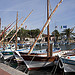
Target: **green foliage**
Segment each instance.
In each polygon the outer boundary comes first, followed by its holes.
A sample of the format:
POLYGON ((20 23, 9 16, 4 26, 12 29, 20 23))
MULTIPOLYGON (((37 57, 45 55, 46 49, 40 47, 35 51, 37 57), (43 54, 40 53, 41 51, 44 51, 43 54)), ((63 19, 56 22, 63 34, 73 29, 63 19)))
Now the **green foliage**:
POLYGON ((33 38, 37 37, 38 34, 39 36, 40 30, 38 29, 33 30, 29 31, 31 32, 31 37, 33 38))
POLYGON ((68 40, 70 39, 70 36, 72 33, 70 28, 66 29, 63 31, 64 36, 65 35, 66 35, 68 40))
MULTIPOLYGON (((5 30, 1 30, 1 33, 3 32, 3 34, 0 38, 2 39, 4 36, 5 34, 6 36, 6 32, 3 31, 5 30)), ((1 34, 0 34, 0 35, 1 35, 1 34)))
MULTIPOLYGON (((35 38, 40 32, 40 30, 39 29, 31 30, 26 30, 23 28, 22 28, 18 31, 17 36, 21 38, 21 40, 23 40, 28 37, 31 38, 35 38)), ((16 31, 17 30, 15 30, 14 30, 7 36, 12 37, 13 35, 16 31)))
POLYGON ((12 37, 16 31, 17 30, 12 30, 8 36, 8 37, 12 37))
POLYGON ((58 38, 60 35, 58 31, 59 30, 55 30, 52 32, 52 36, 53 34, 56 38, 56 42, 58 39, 58 38))

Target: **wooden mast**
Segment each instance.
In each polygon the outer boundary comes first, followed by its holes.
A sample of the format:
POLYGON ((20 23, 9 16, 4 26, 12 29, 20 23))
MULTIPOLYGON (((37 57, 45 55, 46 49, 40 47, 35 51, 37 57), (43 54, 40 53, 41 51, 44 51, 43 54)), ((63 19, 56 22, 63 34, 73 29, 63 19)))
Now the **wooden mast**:
MULTIPOLYGON (((0 19, 0 33, 1 35, 1 17, 0 19)), ((0 35, 0 40, 1 40, 1 36, 0 35)))
MULTIPOLYGON (((5 50, 5 40, 4 38, 3 45, 3 50, 5 50)), ((4 36, 3 36, 5 39, 5 31, 6 27, 4 27, 4 36)))
POLYGON ((62 2, 64 0, 60 0, 60 1, 56 6, 55 8, 51 13, 48 19, 42 29, 38 36, 33 45, 28 53, 28 55, 32 52, 33 48, 35 45, 38 39, 42 33, 45 28, 46 27, 47 27, 51 20, 51 18, 54 13, 58 7, 62 2))
MULTIPOLYGON (((48 23, 47 30, 47 34, 48 40, 47 41, 48 45, 47 56, 48 57, 50 57, 50 45, 49 34, 49 25, 48 23)), ((47 21, 49 17, 49 0, 47 0, 47 21)))
MULTIPOLYGON (((12 25, 15 21, 14 22, 8 25, 7 26, 5 29, 6 32, 12 25)), ((3 35, 4 31, 5 30, 3 30, 0 35, 0 37, 3 35)))
MULTIPOLYGON (((18 10, 17 12, 16 23, 16 32, 17 32, 17 28, 18 16, 18 10)), ((16 39, 15 47, 15 50, 17 50, 17 33, 15 39, 16 39)))
MULTIPOLYGON (((10 30, 11 31, 7 31, 9 32, 4 36, 6 37, 13 29, 16 25, 16 23, 10 30)), ((1 42, 5 39, 3 37, 0 42, 1 42)), ((17 22, 18 23, 23 17, 17 22)))
POLYGON ((33 10, 29 13, 29 14, 24 20, 22 24, 21 24, 17 30, 17 32, 15 32, 11 39, 10 39, 8 43, 10 43, 10 42, 14 37, 20 29, 25 22, 32 12, 33 10))

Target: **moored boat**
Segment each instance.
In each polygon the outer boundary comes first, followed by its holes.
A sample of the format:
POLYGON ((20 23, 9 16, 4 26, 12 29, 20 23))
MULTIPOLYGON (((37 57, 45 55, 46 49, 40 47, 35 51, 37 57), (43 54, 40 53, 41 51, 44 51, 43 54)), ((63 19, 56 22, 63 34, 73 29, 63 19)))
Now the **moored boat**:
MULTIPOLYGON (((46 26, 47 27, 49 25, 49 22, 50 22, 52 15, 53 15, 57 8, 60 4, 62 2, 62 0, 57 4, 56 8, 53 11, 50 16, 48 16, 48 19, 43 27, 39 35, 38 36, 34 43, 29 52, 26 54, 24 53, 23 54, 19 52, 20 54, 19 56, 21 57, 25 64, 26 64, 26 66, 27 66, 28 70, 37 69, 37 68, 42 68, 42 67, 50 67, 51 66, 57 65, 57 63, 59 63, 59 60, 60 60, 58 56, 52 56, 52 48, 51 49, 49 48, 49 41, 48 41, 48 51, 47 51, 47 56, 46 57, 43 57, 43 56, 38 56, 33 54, 31 55, 31 52, 32 52, 34 46, 37 41, 40 35, 41 35, 46 26), (53 65, 52 65, 53 62, 53 65), (49 50, 51 50, 49 51, 49 50), (56 63, 56 62, 58 62, 56 63)), ((63 65, 62 62, 60 61, 61 65, 63 67, 63 65)), ((49 36, 49 34, 48 35, 49 36)), ((49 0, 48 0, 49 1, 49 0)), ((47 2, 48 3, 48 2, 47 2)), ((48 40, 49 40, 49 39, 48 40)))
POLYGON ((73 51, 70 51, 62 55, 61 59, 62 59, 64 63, 68 64, 75 65, 75 50, 71 50, 73 51))
MULTIPOLYGON (((22 50, 18 50, 14 52, 15 56, 17 62, 20 63, 23 61, 20 56, 19 58, 21 52, 21 54, 26 54, 31 50, 29 49, 24 50, 20 49, 22 50)), ((32 56, 33 55, 42 56, 43 57, 47 57, 47 49, 42 49, 38 50, 34 49, 30 55, 32 56)), ((53 48, 53 56, 59 56, 60 58, 61 48, 59 47, 55 48, 53 48)))
POLYGON ((58 61, 58 57, 46 57, 48 56, 44 57, 35 55, 29 55, 29 56, 26 54, 22 54, 20 53, 22 58, 23 58, 24 61, 28 69, 29 70, 33 70, 47 67, 51 67, 55 65, 56 65, 55 61, 58 61))

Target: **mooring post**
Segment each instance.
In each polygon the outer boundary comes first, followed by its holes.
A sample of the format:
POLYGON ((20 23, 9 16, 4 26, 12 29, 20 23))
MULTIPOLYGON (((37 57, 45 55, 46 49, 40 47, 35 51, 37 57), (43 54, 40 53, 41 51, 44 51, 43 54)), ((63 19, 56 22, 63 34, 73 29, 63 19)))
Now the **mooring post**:
POLYGON ((50 47, 50 58, 52 56, 53 52, 53 44, 51 42, 50 47))

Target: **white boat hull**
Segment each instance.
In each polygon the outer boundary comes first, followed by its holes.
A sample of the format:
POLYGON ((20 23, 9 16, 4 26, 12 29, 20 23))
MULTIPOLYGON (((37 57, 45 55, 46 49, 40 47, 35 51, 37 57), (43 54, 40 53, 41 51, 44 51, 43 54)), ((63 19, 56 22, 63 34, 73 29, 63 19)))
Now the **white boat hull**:
MULTIPOLYGON (((45 51, 47 50, 39 50, 37 51, 33 51, 33 52, 32 56, 34 54, 37 56, 43 57, 47 57, 47 53, 45 51)), ((20 58, 20 53, 18 52, 27 53, 29 52, 25 52, 26 50, 22 51, 15 51, 16 54, 15 55, 16 61, 19 62, 23 61, 21 57, 20 58)), ((61 52, 59 49, 59 51, 53 52, 53 56, 59 56, 60 58, 61 54, 60 56, 61 52)), ((27 49, 27 51, 28 51, 28 50, 27 49)))
POLYGON ((61 58, 63 61, 63 63, 74 65, 75 65, 75 60, 65 59, 66 58, 61 58))

